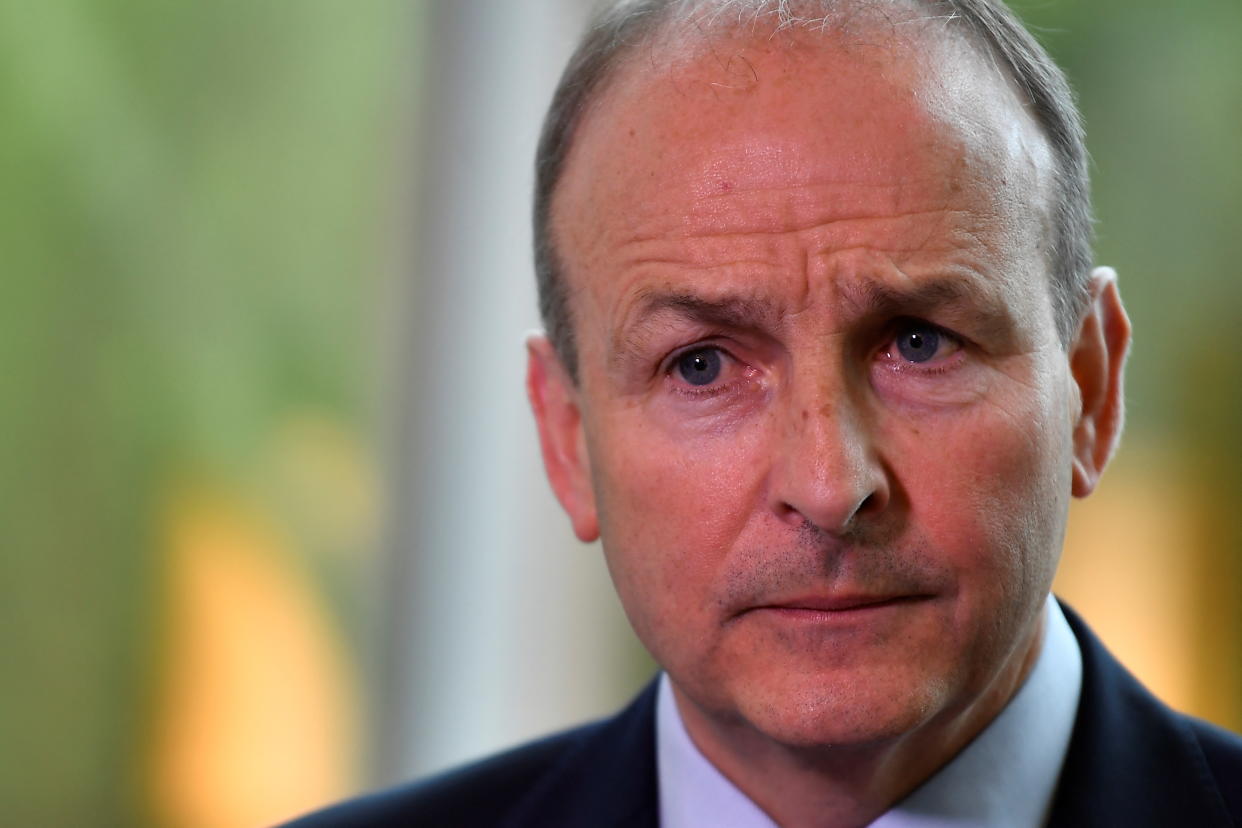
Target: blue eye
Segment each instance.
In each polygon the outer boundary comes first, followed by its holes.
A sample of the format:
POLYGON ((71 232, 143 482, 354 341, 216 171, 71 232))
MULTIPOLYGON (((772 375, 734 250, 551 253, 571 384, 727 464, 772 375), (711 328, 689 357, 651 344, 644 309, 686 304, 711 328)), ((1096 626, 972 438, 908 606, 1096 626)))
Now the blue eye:
POLYGON ((681 377, 689 384, 697 386, 702 386, 710 384, 718 378, 721 372, 722 362, 719 351, 713 348, 705 348, 687 352, 676 361, 676 368, 681 377))
POLYGON ((898 351, 902 357, 909 362, 918 363, 926 362, 937 354, 940 346, 941 334, 935 328, 928 325, 910 325, 901 330, 897 335, 895 340, 898 351))

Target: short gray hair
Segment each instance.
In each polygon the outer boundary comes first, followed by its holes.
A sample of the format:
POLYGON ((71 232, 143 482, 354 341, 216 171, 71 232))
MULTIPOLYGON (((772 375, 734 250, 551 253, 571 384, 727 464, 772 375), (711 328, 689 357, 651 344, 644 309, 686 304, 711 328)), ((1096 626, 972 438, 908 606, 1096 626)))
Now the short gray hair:
MULTIPOLYGON (((672 24, 699 15, 721 26, 729 16, 738 24, 744 19, 774 18, 777 30, 794 26, 827 28, 828 14, 845 6, 882 6, 873 0, 806 0, 613 0, 596 16, 568 63, 552 98, 536 153, 536 177, 533 218, 534 254, 541 317, 549 338, 571 378, 577 382, 577 349, 564 270, 551 232, 552 203, 577 128, 590 104, 634 47, 650 41, 672 24), (812 17, 795 13, 807 7, 820 13, 812 17)), ((1047 251, 1052 305, 1061 342, 1070 343, 1086 302, 1092 257, 1092 220, 1087 155, 1081 118, 1066 76, 1016 16, 1001 0, 911 0, 912 5, 949 24, 962 26, 973 43, 980 44, 1025 97, 1025 105, 1048 141, 1054 160, 1051 214, 1052 229, 1047 251)))

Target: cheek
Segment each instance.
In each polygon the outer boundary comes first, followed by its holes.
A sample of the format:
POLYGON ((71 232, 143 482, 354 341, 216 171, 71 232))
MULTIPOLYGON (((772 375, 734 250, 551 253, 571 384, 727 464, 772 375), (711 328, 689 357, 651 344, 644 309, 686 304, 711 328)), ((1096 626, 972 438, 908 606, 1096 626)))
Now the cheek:
POLYGON ((1049 587, 1062 542, 1070 481, 1068 426, 1051 415, 1057 406, 1002 406, 985 404, 946 428, 934 429, 936 439, 926 440, 922 463, 906 464, 916 476, 908 482, 913 520, 950 559, 964 584, 978 596, 991 594, 994 600, 1027 602, 1041 597, 1049 587))
POLYGON ((761 496, 761 437, 757 432, 712 436, 675 436, 620 416, 606 425, 592 443, 592 469, 605 555, 622 601, 636 626, 644 625, 638 615, 660 617, 674 612, 685 621, 686 613, 708 608, 714 584, 761 496))

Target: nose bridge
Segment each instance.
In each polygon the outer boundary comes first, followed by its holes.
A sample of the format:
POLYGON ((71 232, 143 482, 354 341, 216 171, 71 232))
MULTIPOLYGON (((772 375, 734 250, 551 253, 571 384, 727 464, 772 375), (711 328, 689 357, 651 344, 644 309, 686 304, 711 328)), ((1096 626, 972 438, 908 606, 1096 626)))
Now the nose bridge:
POLYGON ((854 389, 847 373, 820 365, 794 379, 784 415, 783 436, 773 468, 774 509, 784 518, 793 522, 809 521, 824 531, 835 533, 845 532, 860 511, 880 505, 887 497, 885 481, 874 443, 873 430, 863 396, 854 389))

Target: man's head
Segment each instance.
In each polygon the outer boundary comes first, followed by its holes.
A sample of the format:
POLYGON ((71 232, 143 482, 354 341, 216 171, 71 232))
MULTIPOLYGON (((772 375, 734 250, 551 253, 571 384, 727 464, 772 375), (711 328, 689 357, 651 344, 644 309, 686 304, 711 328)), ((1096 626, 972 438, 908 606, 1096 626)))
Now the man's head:
POLYGON ((1008 698, 1036 649, 1039 613, 1057 563, 1069 496, 1090 492, 1109 457, 1121 419, 1120 371, 1129 332, 1109 273, 1087 274, 1083 251, 1064 252, 1085 234, 1086 204, 1066 195, 1065 159, 1017 85, 968 25, 930 14, 922 3, 838 3, 818 26, 782 25, 782 17, 728 15, 733 3, 682 4, 621 49, 563 140, 570 142, 542 191, 544 272, 561 281, 561 300, 543 301, 558 342, 532 341, 529 384, 550 479, 580 538, 602 537, 610 570, 634 629, 705 723, 750 732, 794 748, 888 743, 921 731, 968 728, 1008 698))

